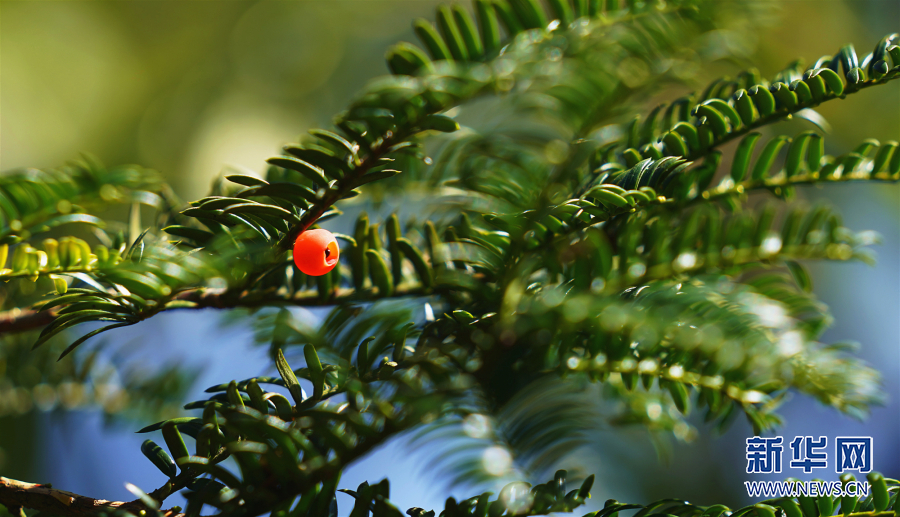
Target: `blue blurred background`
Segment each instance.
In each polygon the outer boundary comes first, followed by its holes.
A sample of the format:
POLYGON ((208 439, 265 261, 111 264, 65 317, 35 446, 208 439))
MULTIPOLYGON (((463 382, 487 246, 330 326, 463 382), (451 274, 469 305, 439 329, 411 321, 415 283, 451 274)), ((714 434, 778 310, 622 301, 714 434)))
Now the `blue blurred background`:
MULTIPOLYGON (((387 72, 382 56, 390 43, 412 39, 410 23, 417 16, 432 18, 436 2, 384 0, 314 2, 174 1, 56 1, 34 2, 2 0, 0 8, 0 171, 25 166, 53 168, 87 150, 107 164, 136 163, 161 171, 184 200, 203 196, 216 176, 235 170, 264 171, 264 160, 311 127, 324 127, 368 79, 387 72)), ((861 341, 860 356, 882 372, 888 402, 859 423, 803 397, 795 397, 781 410, 787 423, 778 433, 788 442, 796 435, 873 436, 876 471, 900 477, 900 260, 900 186, 873 183, 803 189, 799 196, 811 200, 825 199, 839 208, 849 228, 878 230, 884 238, 877 266, 823 263, 810 265, 817 296, 831 307, 836 321, 822 341, 861 341)), ((37 482, 52 482, 58 488, 100 498, 126 500, 133 498, 122 485, 126 481, 151 490, 166 480, 138 451, 144 436, 132 432, 143 424, 132 422, 105 424, 102 413, 88 409, 69 412, 36 410, 0 418, 0 475, 37 482)), ((598 474, 592 506, 611 497, 634 502, 678 495, 699 504, 748 502, 742 481, 756 479, 780 479, 799 470, 771 476, 747 475, 744 446, 751 428, 741 419, 723 436, 713 438, 699 421, 700 436, 690 443, 677 443, 667 461, 660 461, 645 432, 599 425, 588 447, 573 458, 560 458, 560 465, 598 474)), ((253 346, 251 328, 224 325, 221 312, 169 312, 136 326, 111 332, 106 340, 127 344, 132 359, 151 368, 162 361, 201 366, 187 400, 199 399, 205 387, 227 380, 274 373, 265 349, 253 346)), ((798 0, 766 3, 773 13, 772 25, 739 37, 765 77, 801 55, 808 62, 851 41, 863 54, 883 35, 898 29, 900 2, 882 1, 798 0)), ((392 479, 392 500, 401 507, 441 508, 446 496, 469 497, 479 490, 447 486, 446 476, 430 467, 425 452, 409 453, 408 436, 400 436, 345 472, 340 487, 353 488, 364 480, 392 479)), ((897 82, 824 105, 820 111, 837 130, 827 141, 832 154, 846 152, 867 136, 885 141, 900 138, 900 86, 897 82)), ((826 471, 798 477, 836 479, 831 464, 826 471)), ((734 72, 732 64, 718 63, 708 74, 734 72)), ((350 512, 350 496, 338 495, 342 516, 350 512)), ((794 133, 804 124, 791 121, 779 129, 794 133)), ((323 315, 319 311, 306 313, 312 322, 323 315)))

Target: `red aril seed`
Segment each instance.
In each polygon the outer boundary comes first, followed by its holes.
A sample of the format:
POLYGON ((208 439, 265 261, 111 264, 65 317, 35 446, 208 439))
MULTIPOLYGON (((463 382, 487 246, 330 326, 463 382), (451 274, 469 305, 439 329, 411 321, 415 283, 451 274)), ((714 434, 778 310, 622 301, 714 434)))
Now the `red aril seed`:
POLYGON ((301 272, 311 276, 321 276, 327 274, 337 265, 339 257, 339 250, 337 242, 332 233, 323 229, 306 230, 298 236, 293 249, 293 258, 296 265, 301 272))

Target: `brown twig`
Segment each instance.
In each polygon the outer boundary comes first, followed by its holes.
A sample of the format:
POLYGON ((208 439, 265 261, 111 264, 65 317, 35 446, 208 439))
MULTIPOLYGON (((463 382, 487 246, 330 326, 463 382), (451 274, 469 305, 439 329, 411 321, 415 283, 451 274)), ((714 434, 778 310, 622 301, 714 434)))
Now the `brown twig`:
MULTIPOLYGON (((36 484, 0 477, 0 504, 4 505, 12 515, 21 515, 21 508, 38 510, 49 514, 67 517, 79 517, 91 514, 105 508, 130 510, 135 513, 148 508, 140 500, 125 502, 96 499, 53 488, 47 484, 36 484)), ((179 517, 184 515, 171 510, 164 510, 165 517, 179 517)))
POLYGON ((30 309, 12 309, 0 314, 0 335, 9 332, 19 332, 42 327, 52 322, 56 317, 56 310, 51 310, 40 312, 30 309))
MULTIPOLYGON (((249 308, 284 305, 289 306, 327 306, 354 299, 365 302, 371 298, 369 294, 350 288, 342 288, 336 289, 333 296, 328 298, 320 298, 316 292, 306 292, 293 296, 283 296, 274 292, 274 289, 252 291, 236 289, 203 289, 184 290, 176 295, 173 300, 194 302, 195 306, 178 308, 191 310, 210 308, 222 309, 249 308)), ((53 322, 57 315, 55 310, 39 312, 35 309, 14 309, 0 313, 0 335, 39 329, 53 322)), ((399 287, 393 294, 393 298, 421 295, 430 292, 420 286, 411 284, 407 287, 399 287)), ((173 309, 161 309, 157 308, 140 313, 141 320, 146 319, 164 310, 168 311, 173 309)))

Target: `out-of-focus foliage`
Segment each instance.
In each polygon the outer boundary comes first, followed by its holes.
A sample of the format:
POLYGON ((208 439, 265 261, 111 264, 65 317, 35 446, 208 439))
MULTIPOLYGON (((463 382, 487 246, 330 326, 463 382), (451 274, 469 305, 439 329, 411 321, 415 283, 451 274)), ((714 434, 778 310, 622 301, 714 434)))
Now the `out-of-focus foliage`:
POLYGON ((52 346, 31 350, 36 336, 33 332, 6 336, 0 361, 4 375, 0 411, 0 416, 14 416, 24 414, 35 408, 44 411, 62 410, 66 411, 90 407, 100 407, 106 414, 145 419, 169 415, 177 411, 193 372, 170 366, 151 373, 134 365, 117 365, 97 349, 77 362, 68 361, 57 364, 57 359, 63 348, 61 340, 52 346))

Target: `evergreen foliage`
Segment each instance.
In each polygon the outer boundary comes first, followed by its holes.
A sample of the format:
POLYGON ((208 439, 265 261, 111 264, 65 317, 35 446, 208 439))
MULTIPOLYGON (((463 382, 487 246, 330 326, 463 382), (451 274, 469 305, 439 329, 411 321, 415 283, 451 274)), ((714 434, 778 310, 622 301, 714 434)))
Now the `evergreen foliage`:
MULTIPOLYGON (((237 175, 218 181, 208 196, 182 205, 155 172, 134 166, 107 168, 88 158, 54 171, 20 170, 0 178, 0 278, 8 282, 0 323, 7 362, 45 362, 48 349, 62 358, 98 334, 141 322, 165 310, 234 309, 269 349, 278 375, 226 382, 208 389, 209 398, 184 405, 188 415, 147 426, 143 452, 170 482, 122 507, 95 510, 112 515, 159 513, 165 497, 183 489, 190 504, 164 513, 198 516, 205 505, 217 515, 336 516, 336 491, 343 468, 402 430, 419 429, 421 441, 455 434, 471 418, 492 418, 498 423, 487 440, 502 441, 528 471, 543 472, 580 443, 574 383, 595 382, 624 409, 614 420, 684 437, 692 431, 684 417, 697 410, 719 430, 743 413, 757 434, 779 425, 778 406, 789 392, 800 392, 858 418, 881 398, 876 372, 837 346, 817 342, 831 317, 814 295, 802 260, 870 261, 875 234, 850 230, 830 208, 791 202, 796 189, 808 184, 900 180, 899 143, 865 140, 849 154, 827 155, 821 129, 761 139, 760 129, 795 116, 826 127, 815 107, 900 77, 900 34, 887 35, 861 58, 851 43, 805 67, 798 61, 766 80, 753 68, 714 81, 702 90, 635 115, 634 105, 669 84, 683 82, 684 51, 720 24, 722 10, 739 8, 752 19, 754 5, 685 0, 654 2, 606 0, 475 0, 473 7, 439 6, 434 19, 413 22, 419 45, 399 42, 385 56, 392 74, 372 81, 333 122, 270 159, 265 178, 237 175), (339 216, 343 199, 410 187, 413 181, 451 210, 430 220, 357 217, 352 235, 337 234, 342 248, 340 265, 322 277, 307 277, 293 267, 291 247, 298 234, 339 216), (457 124, 457 107, 484 101, 518 116, 523 129, 483 135, 457 124), (310 328, 288 309, 292 305, 333 307, 321 328, 310 328), (63 238, 42 238, 62 224, 78 229, 63 238), (154 221, 142 219, 141 205, 153 208, 154 221), (114 210, 117 203, 131 208, 127 220, 114 210), (39 349, 31 355, 19 353, 24 341, 39 349), (226 458, 234 459, 238 472, 222 467, 226 458), (103 322, 85 334, 81 324, 103 322)), ((666 500, 645 505, 610 502, 590 517, 610 517, 634 508, 637 516, 749 516, 892 515, 899 510, 898 483, 873 472, 867 499, 777 499, 738 510, 666 500)), ((568 489, 565 470, 543 485, 520 482, 430 511, 412 508, 409 516, 539 515, 575 511, 589 495, 594 476, 568 489)), ((386 479, 345 491, 355 499, 351 516, 400 516, 386 479)), ((126 391, 157 407, 182 393, 172 376, 130 383, 126 391)), ((469 484, 485 475, 468 455, 439 458, 469 484)), ((52 382, 83 382, 92 370, 87 358, 52 382)))

